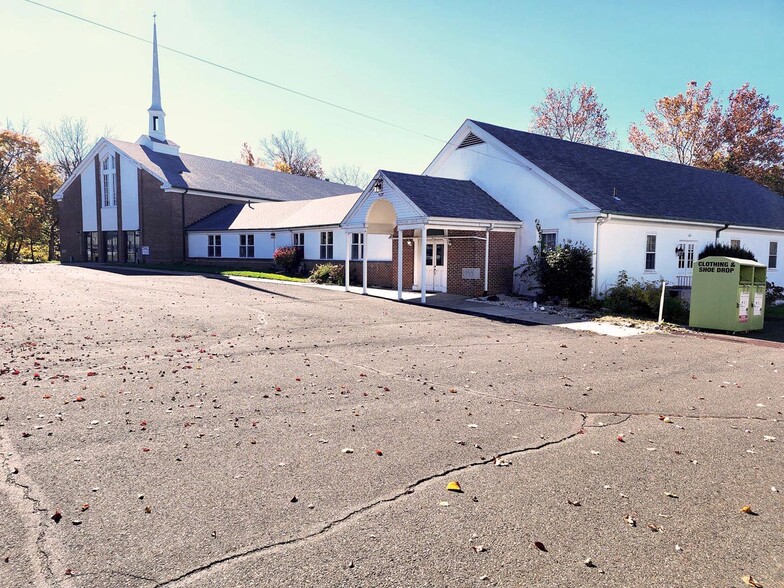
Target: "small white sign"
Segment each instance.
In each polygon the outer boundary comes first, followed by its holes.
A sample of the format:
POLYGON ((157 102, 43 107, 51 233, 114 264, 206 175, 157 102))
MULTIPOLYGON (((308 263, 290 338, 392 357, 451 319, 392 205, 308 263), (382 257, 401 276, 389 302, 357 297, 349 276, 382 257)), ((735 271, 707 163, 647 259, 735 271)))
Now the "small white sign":
POLYGON ((472 279, 476 280, 480 279, 480 268, 462 268, 462 278, 468 280, 472 279))
POLYGON ((146 256, 149 255, 150 255, 150 250, 149 246, 142 246, 141 250, 141 254, 146 256))
POLYGON ((763 301, 763 297, 762 293, 757 292, 759 293, 755 293, 754 302, 754 309, 753 314, 756 316, 760 316, 762 313, 763 301))
POLYGON ((739 309, 739 322, 744 323, 748 321, 748 309, 750 300, 750 296, 749 292, 740 292, 739 309))

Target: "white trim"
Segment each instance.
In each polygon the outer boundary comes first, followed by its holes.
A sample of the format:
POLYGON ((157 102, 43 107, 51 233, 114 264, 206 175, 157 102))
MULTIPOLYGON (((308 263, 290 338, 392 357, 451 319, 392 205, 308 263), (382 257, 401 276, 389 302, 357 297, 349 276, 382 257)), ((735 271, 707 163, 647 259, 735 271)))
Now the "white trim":
POLYGON ((117 148, 109 142, 107 138, 100 138, 80 163, 54 194, 53 199, 60 201, 64 196, 64 192, 85 170, 90 164, 94 162, 95 156, 99 154, 103 147, 110 144, 115 149, 117 148))
POLYGON ((179 194, 186 193, 190 195, 206 196, 230 200, 234 200, 248 202, 290 202, 283 200, 276 200, 247 196, 240 196, 197 190, 179 188, 175 188, 164 181, 162 188, 166 193, 177 193, 179 194))

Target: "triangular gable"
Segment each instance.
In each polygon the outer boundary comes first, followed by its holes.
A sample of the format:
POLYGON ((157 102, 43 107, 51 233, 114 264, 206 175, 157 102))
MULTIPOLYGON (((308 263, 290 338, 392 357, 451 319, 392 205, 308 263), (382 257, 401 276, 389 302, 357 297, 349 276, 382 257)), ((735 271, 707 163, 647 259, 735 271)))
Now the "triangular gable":
POLYGON ((368 213, 373 204, 381 200, 385 200, 391 203, 395 210, 396 216, 396 221, 399 226, 421 224, 425 222, 426 216, 422 210, 417 206, 380 171, 378 171, 355 204, 349 211, 340 224, 341 228, 350 229, 365 228, 368 213), (376 186, 379 179, 381 180, 381 192, 376 191, 376 186))

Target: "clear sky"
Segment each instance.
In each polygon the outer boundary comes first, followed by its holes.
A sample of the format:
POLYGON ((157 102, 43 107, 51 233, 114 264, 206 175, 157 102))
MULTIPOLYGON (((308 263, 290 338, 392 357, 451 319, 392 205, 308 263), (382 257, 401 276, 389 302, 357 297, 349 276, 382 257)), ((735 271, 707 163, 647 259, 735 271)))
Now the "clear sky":
MULTIPOLYGON (((683 91, 688 80, 713 81, 715 93, 723 97, 748 80, 775 103, 784 105, 784 0, 655 0, 445 1, 299 0, 290 2, 251 0, 39 0, 44 3, 151 40, 153 11, 157 12, 160 43, 447 141, 466 117, 526 130, 530 124, 531 106, 541 100, 547 87, 564 87, 575 82, 594 85, 609 114, 611 126, 624 143, 627 129, 659 97, 683 91)), ((3 72, 0 84, 0 121, 27 119, 34 130, 65 115, 85 117, 96 136, 107 126, 116 138, 133 141, 146 132, 151 80, 151 46, 19 0, 0 0, 0 37, 3 49, 3 72)), ((367 172, 382 168, 420 174, 442 145, 429 139, 351 115, 163 50, 159 54, 167 135, 186 152, 236 161, 243 140, 255 147, 260 138, 289 127, 298 131, 320 152, 326 170, 340 164, 360 164, 367 172)))

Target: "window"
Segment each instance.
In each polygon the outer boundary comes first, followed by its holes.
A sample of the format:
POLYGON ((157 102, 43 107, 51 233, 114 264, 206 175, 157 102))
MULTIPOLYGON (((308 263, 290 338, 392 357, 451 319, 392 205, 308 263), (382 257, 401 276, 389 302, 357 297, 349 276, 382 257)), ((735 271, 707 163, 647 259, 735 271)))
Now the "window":
POLYGON ((222 257, 221 248, 221 235, 208 235, 208 251, 207 253, 208 257, 222 257))
POLYGON ((734 239, 730 240, 730 246, 734 248, 740 248, 741 244, 741 241, 738 239, 734 239))
POLYGON ((293 242, 294 246, 298 249, 299 258, 304 260, 305 244, 305 232, 294 232, 293 235, 293 242))
POLYGON ((541 250, 544 251, 555 249, 557 242, 557 232, 553 231, 548 232, 541 232, 541 250))
POLYGON ((108 231, 104 233, 106 257, 106 262, 117 262, 119 258, 118 249, 118 233, 115 231, 108 231))
POLYGON ((116 181, 115 158, 113 155, 109 155, 101 162, 102 186, 102 191, 103 207, 112 207, 116 206, 116 181))
POLYGON ((772 240, 769 245, 769 252, 768 269, 775 269, 777 266, 777 248, 778 242, 772 240))
POLYGON ((440 267, 444 265, 444 243, 437 243, 435 246, 435 260, 433 257, 433 244, 426 244, 426 266, 433 266, 440 267))
POLYGON ((158 116, 153 116, 153 129, 154 131, 158 131, 158 116))
POLYGON ((126 261, 129 263, 138 263, 140 252, 139 248, 140 242, 140 231, 125 231, 126 255, 126 261))
POLYGON ((656 235, 647 235, 646 241, 645 262, 645 271, 651 271, 655 270, 656 256, 656 235))
POLYGON ((320 259, 333 259, 333 247, 334 243, 333 238, 333 231, 322 231, 320 234, 320 259))
POLYGON ((239 258, 251 258, 255 257, 254 234, 240 234, 239 258))
POLYGON ((364 259, 364 234, 360 233, 352 233, 351 252, 351 259, 355 260, 364 259))
POLYGON ((97 232, 87 232, 84 234, 85 238, 85 257, 86 261, 98 261, 98 236, 97 232))

